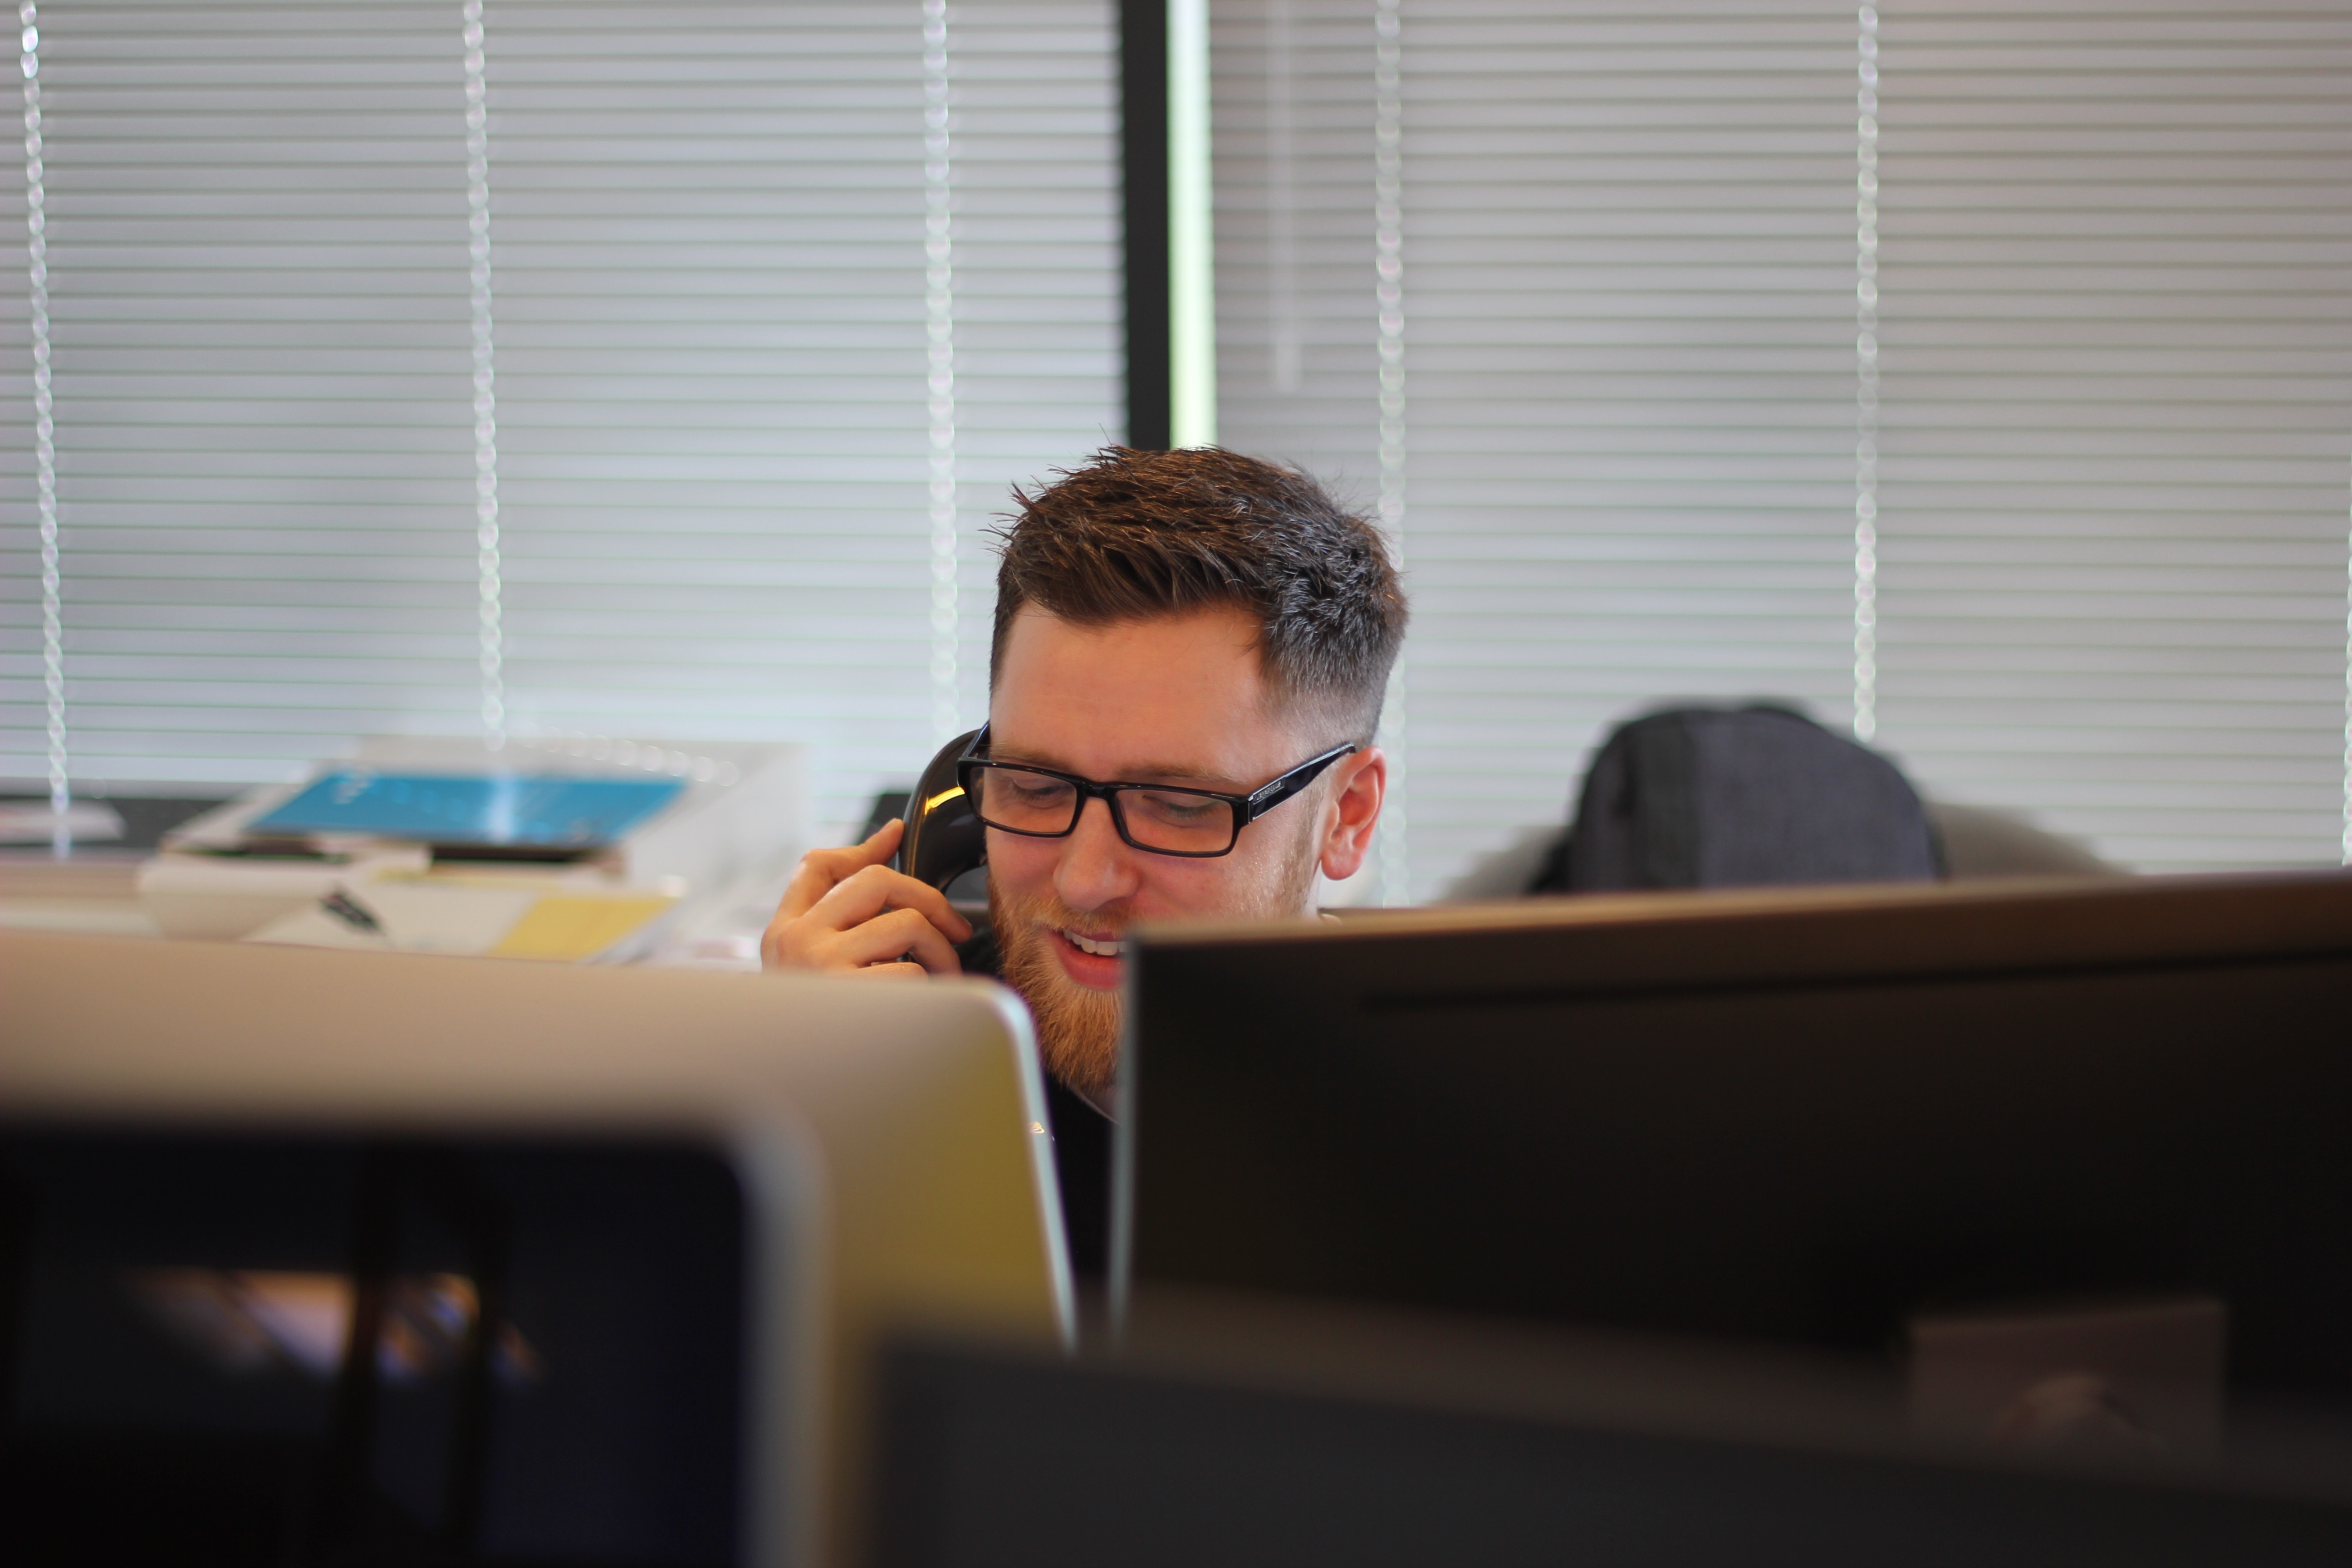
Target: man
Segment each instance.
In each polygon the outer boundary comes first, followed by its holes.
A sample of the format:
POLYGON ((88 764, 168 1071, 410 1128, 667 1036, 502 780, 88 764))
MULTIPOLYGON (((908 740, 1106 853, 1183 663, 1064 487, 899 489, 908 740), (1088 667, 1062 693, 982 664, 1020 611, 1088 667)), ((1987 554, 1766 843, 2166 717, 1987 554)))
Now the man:
MULTIPOLYGON (((1364 863, 1383 798, 1386 760, 1371 743, 1387 678, 1403 635, 1407 608, 1394 571, 1373 527, 1339 508, 1306 475, 1216 449, 1146 453, 1112 447, 1035 494, 1015 490, 1019 510, 1003 536, 984 751, 966 776, 986 831, 990 912, 1001 977, 1025 998, 1037 1024, 1075 1266, 1098 1275, 1108 1249, 1110 1096, 1117 1068, 1126 932, 1137 922, 1183 917, 1296 919, 1311 915, 1317 875, 1343 879, 1364 863)), ((761 944, 766 964, 887 976, 990 972, 986 946, 937 890, 887 868, 903 829, 894 821, 859 846, 812 852, 803 861, 761 944)))

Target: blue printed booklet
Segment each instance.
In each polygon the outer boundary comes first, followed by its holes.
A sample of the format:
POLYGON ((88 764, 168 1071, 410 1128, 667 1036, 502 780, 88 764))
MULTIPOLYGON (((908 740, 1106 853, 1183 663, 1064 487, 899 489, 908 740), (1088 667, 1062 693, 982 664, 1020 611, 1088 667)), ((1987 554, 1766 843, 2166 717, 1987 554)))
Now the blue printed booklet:
POLYGON ((412 839, 437 843, 589 849, 609 845, 672 802, 685 786, 680 780, 588 777, 573 775, 442 775, 339 769, 323 775, 293 798, 247 826, 255 836, 347 834, 412 839))

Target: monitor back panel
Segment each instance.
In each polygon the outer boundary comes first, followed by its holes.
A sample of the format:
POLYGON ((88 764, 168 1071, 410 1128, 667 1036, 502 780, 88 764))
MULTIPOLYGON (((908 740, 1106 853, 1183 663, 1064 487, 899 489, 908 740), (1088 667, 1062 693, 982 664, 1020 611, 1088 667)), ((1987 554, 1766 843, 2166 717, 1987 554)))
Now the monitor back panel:
POLYGON ((2225 1303, 2232 1380, 2352 1394, 2352 1251, 2340 1245, 2352 1171, 2352 879, 2317 878, 2018 891, 1623 900, 1412 920, 1328 935, 1231 932, 1144 942, 1138 962, 1118 1236, 1129 1278, 1879 1350, 1915 1311, 2052 1297, 2202 1294, 2225 1303))
POLYGON ((1663 1429, 1510 1416, 1227 1377, 1187 1366, 1023 1360, 988 1352, 913 1350, 888 1364, 875 1531, 878 1568, 1080 1568, 1110 1562, 1134 1567, 1459 1564, 1502 1568, 1571 1562, 1595 1568, 1713 1568, 1729 1563, 1828 1568, 1950 1568, 1996 1563, 2013 1568, 2068 1568, 2085 1562, 2278 1568, 2340 1563, 2352 1545, 2352 1512, 2322 1504, 2090 1478, 1926 1463, 1915 1455, 1728 1441, 1663 1429))

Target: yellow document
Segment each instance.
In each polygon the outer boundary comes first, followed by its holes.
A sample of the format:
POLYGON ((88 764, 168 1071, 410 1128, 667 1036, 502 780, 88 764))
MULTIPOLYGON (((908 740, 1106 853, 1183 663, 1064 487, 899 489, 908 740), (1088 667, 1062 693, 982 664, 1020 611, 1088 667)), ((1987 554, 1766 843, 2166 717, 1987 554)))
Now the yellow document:
POLYGON ((577 962, 599 955, 668 910, 677 900, 655 895, 631 897, 551 894, 541 896, 499 941, 488 949, 488 956, 560 962, 577 962))

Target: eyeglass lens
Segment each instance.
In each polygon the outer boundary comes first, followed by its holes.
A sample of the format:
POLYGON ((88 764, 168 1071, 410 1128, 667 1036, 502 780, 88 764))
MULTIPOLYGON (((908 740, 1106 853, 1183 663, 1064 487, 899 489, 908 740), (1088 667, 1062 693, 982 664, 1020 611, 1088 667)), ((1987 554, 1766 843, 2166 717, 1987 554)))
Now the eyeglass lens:
MULTIPOLYGON (((1115 791, 1129 837, 1140 847, 1177 853, 1219 852, 1229 847, 1236 833, 1229 803, 1190 792, 1134 786, 1115 791)), ((1012 831, 1053 837, 1074 827, 1082 798, 1070 782, 1048 774, 999 766, 973 770, 974 805, 983 822, 1012 831)))

